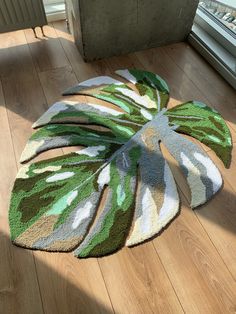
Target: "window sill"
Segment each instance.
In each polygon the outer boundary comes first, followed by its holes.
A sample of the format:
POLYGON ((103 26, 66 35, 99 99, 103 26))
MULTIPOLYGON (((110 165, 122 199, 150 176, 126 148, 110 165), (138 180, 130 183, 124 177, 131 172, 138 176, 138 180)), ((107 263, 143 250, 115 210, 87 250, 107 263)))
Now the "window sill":
POLYGON ((191 32, 188 39, 192 45, 228 82, 236 89, 236 39, 220 26, 216 24, 213 20, 198 9, 194 24, 191 32))
POLYGON ((63 2, 58 2, 60 3, 44 4, 47 20, 49 22, 54 22, 54 21, 66 19, 65 7, 65 3, 63 2))

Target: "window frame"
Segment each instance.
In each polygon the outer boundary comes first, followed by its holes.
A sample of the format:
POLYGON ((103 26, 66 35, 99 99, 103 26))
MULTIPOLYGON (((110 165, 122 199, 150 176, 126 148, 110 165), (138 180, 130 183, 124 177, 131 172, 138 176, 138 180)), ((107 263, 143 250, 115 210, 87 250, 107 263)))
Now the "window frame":
POLYGON ((234 32, 229 29, 220 21, 209 12, 205 9, 199 6, 196 13, 192 30, 188 38, 189 41, 199 53, 203 55, 212 66, 236 89, 236 36, 234 32))

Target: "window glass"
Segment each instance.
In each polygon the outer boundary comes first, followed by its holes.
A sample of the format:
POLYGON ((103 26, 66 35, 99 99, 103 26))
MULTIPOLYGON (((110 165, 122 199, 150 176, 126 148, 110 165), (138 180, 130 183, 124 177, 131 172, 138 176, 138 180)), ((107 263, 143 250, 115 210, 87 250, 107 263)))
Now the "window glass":
POLYGON ((215 18, 228 28, 228 29, 233 31, 236 35, 236 0, 203 0, 205 1, 200 1, 199 5, 202 9, 206 10, 209 14, 215 18))

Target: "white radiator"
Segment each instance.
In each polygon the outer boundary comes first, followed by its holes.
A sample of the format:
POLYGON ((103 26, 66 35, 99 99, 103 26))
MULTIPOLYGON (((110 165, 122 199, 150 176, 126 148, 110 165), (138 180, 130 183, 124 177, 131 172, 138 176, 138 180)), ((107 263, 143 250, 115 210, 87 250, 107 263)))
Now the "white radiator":
POLYGON ((0 33, 5 32, 12 31, 20 29, 29 28, 34 28, 38 26, 41 27, 47 24, 47 21, 43 4, 42 0, 0 0, 0 33))

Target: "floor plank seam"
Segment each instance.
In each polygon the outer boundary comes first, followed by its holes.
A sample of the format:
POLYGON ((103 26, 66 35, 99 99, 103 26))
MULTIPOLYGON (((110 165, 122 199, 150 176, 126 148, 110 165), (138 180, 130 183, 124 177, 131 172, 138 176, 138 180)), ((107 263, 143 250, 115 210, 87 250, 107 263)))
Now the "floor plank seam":
POLYGON ((212 244, 220 258, 228 271, 234 281, 236 282, 236 279, 231 271, 228 267, 228 266, 224 260, 222 256, 218 250, 216 246, 212 240, 210 235, 209 234, 206 230, 202 223, 201 222, 197 214, 194 211, 194 213, 203 229, 206 233, 208 238, 212 244))
POLYGON ((108 296, 111 304, 112 309, 114 313, 115 314, 116 314, 116 312, 113 305, 111 296, 110 295, 105 279, 102 271, 101 266, 98 259, 97 260, 98 266, 100 270, 102 278, 103 278, 104 283, 107 293, 108 296))
MULTIPOLYGON (((102 276, 105 288, 106 288, 107 294, 109 298, 111 305, 112 308, 114 313, 115 313, 114 307, 111 299, 110 293, 109 293, 108 289, 103 273, 99 262, 97 258, 97 263, 101 273, 101 277, 102 276)), ((78 81, 79 81, 77 76, 74 70, 73 71, 73 66, 69 59, 65 50, 61 42, 60 38, 58 38, 58 39, 63 50, 70 65, 75 76, 78 81)), ((56 29, 55 31, 58 36, 56 29)), ((54 25, 53 26, 54 28, 54 25)))
POLYGON ((172 61, 179 69, 183 74, 184 72, 184 76, 185 74, 186 76, 191 82, 199 92, 203 94, 205 99, 207 100, 209 106, 210 105, 213 109, 214 107, 214 105, 210 99, 209 99, 207 94, 199 87, 197 83, 195 83, 186 71, 179 66, 179 65, 171 55, 167 52, 166 53, 166 49, 164 49, 165 52, 172 61))
MULTIPOLYGON (((16 167, 16 173, 19 169, 18 164, 16 156, 16 150, 14 144, 13 138, 12 135, 10 122, 8 110, 9 110, 7 106, 5 94, 4 87, 1 80, 2 91, 3 97, 5 101, 3 105, 5 107, 8 125, 8 129, 10 136, 11 140, 12 150, 14 154, 15 165, 16 167)), ((30 256, 31 255, 34 265, 34 269, 38 285, 38 289, 39 289, 41 304, 43 310, 43 306, 41 292, 38 280, 37 270, 36 267, 34 255, 32 251, 29 251, 30 256)), ((13 245, 12 243, 11 245, 13 245)))
POLYGON ((176 296, 177 299, 183 311, 183 313, 186 313, 184 309, 184 307, 180 300, 180 299, 177 292, 174 287, 174 285, 171 280, 165 267, 165 266, 162 261, 160 257, 154 244, 153 245, 153 241, 151 241, 152 245, 153 246, 159 260, 165 271, 167 277, 176 296))
MULTIPOLYGON (((193 212, 193 213, 195 217, 196 217, 198 221, 205 233, 207 237, 210 241, 214 248, 217 254, 220 258, 223 263, 226 267, 227 270, 231 276, 234 281, 236 281, 236 279, 232 273, 229 269, 221 254, 220 253, 212 240, 211 237, 204 226, 203 225, 201 221, 195 211, 194 209, 193 212)), ((180 189, 182 194, 186 201, 187 201, 187 198, 182 188, 178 184, 178 188, 180 189)))

